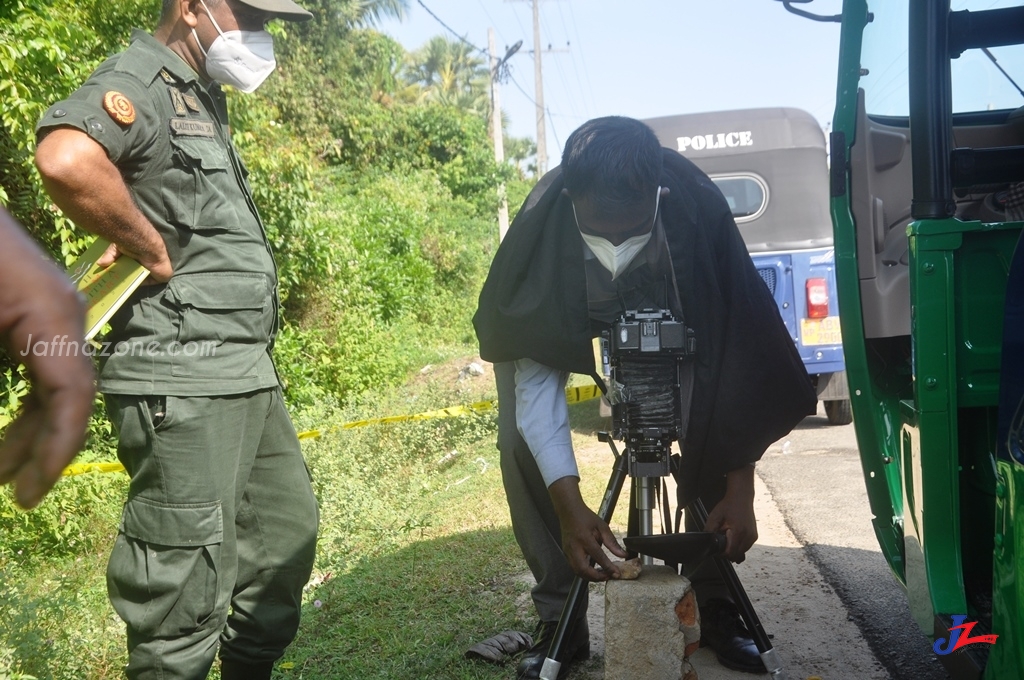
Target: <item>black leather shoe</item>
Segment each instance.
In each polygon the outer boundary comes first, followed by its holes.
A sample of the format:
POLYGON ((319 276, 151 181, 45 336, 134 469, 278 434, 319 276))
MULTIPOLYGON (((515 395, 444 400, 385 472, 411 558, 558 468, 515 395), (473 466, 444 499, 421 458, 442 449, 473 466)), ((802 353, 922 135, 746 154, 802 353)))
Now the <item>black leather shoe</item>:
MULTIPOLYGON (((525 652, 519 664, 516 676, 517 680, 535 680, 540 678, 540 673, 558 625, 557 621, 541 621, 538 625, 533 637, 534 643, 532 647, 525 652)), ((586 619, 577 622, 575 629, 566 644, 563 654, 563 661, 558 674, 559 679, 566 677, 572 662, 589 658, 590 654, 589 628, 586 619)))
POLYGON ((700 607, 701 627, 701 646, 710 647, 715 653, 720 664, 731 669, 751 673, 767 673, 757 648, 734 603, 723 599, 712 599, 700 607))

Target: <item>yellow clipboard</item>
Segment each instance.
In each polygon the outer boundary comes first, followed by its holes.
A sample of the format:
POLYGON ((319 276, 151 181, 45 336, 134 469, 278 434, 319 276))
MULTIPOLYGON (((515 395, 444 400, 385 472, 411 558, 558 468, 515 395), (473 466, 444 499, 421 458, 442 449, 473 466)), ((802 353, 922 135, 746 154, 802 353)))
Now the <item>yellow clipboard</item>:
POLYGON ((134 260, 122 254, 110 266, 103 268, 96 264, 111 242, 98 237, 68 270, 68 275, 86 300, 86 318, 85 339, 90 340, 95 336, 145 279, 149 273, 144 267, 134 260))

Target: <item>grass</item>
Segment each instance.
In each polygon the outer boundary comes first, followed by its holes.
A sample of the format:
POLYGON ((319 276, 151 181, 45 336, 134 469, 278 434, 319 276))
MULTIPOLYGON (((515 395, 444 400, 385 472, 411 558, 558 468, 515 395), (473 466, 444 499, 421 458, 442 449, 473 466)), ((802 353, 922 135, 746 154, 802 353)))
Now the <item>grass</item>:
MULTIPOLYGON (((463 653, 473 644, 506 629, 530 631, 535 623, 528 596, 529 574, 512 534, 495 445, 496 414, 384 425, 348 430, 333 430, 329 427, 367 417, 419 412, 495 398, 491 376, 459 379, 456 374, 471 360, 463 357, 436 366, 426 375, 417 374, 402 388, 368 401, 372 409, 313 408, 295 416, 298 431, 320 428, 324 434, 303 444, 321 506, 322 524, 314 576, 306 590, 300 632, 275 671, 275 678, 311 680, 377 679, 495 680, 512 677, 516 659, 497 665, 464 659, 463 653)), ((9 569, 0 597, 0 629, 0 662, 5 648, 15 650, 13 667, 38 678, 89 680, 119 676, 124 659, 123 627, 106 600, 103 570, 116 527, 108 517, 88 545, 95 546, 91 551, 61 560, 27 562, 9 569)), ((569 407, 576 446, 601 453, 581 457, 584 496, 596 509, 608 478, 612 458, 593 435, 608 424, 598 416, 597 402, 589 401, 569 407)), ((4 664, 0 663, 0 680, 6 680, 4 664)))

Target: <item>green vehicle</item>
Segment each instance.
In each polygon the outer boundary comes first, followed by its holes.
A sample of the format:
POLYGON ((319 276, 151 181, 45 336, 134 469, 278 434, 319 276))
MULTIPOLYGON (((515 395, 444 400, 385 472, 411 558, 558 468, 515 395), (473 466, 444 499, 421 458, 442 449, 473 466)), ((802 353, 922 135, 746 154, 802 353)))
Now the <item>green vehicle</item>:
POLYGON ((805 0, 782 0, 788 10, 811 18, 842 21, 836 107, 831 138, 831 201, 842 335, 854 420, 877 539, 894 574, 905 587, 914 619, 936 640, 933 649, 953 678, 1024 679, 1024 415, 1024 252, 1017 252, 1024 214, 1024 90, 1024 3, 986 0, 844 0, 841 18, 810 15, 805 0))

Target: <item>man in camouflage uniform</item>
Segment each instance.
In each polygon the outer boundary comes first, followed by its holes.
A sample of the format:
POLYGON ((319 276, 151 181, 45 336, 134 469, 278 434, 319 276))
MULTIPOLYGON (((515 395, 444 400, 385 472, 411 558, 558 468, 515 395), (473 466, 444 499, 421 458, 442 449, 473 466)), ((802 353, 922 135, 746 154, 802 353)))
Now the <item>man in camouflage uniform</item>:
POLYGON ((118 453, 132 480, 107 573, 110 600, 127 625, 128 678, 206 678, 219 646, 224 680, 267 678, 298 629, 302 590, 312 570, 318 522, 316 501, 270 353, 279 324, 276 267, 242 162, 231 144, 223 83, 251 93, 274 68, 271 36, 263 29, 270 19, 303 20, 312 16, 290 0, 166 0, 155 35, 134 31, 128 50, 105 61, 78 91, 48 110, 38 126, 37 164, 52 199, 76 224, 113 242, 104 260, 125 254, 150 270, 150 279, 112 319, 112 351, 101 359, 99 386, 119 434, 118 453))

